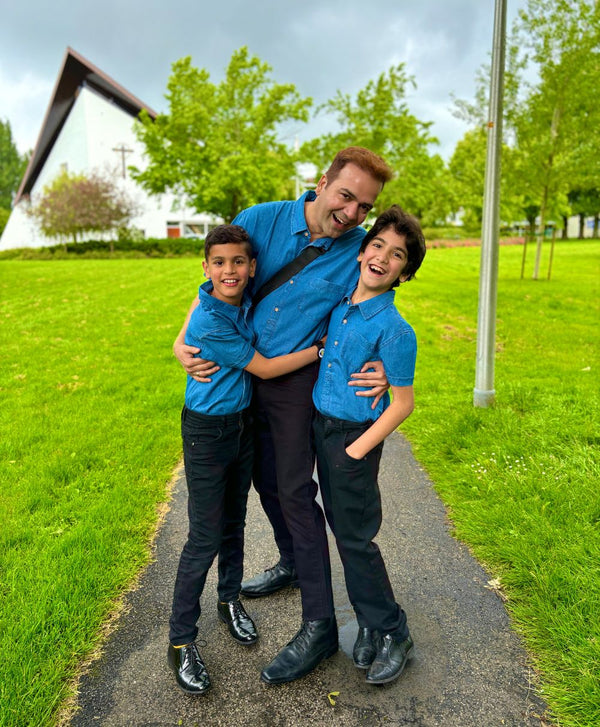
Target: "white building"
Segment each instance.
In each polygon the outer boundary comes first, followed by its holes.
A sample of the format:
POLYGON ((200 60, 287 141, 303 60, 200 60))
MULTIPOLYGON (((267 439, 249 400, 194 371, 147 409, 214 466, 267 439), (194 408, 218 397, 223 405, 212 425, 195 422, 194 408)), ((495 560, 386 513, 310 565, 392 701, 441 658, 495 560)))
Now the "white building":
POLYGON ((88 174, 94 170, 109 174, 122 185, 141 211, 131 222, 131 226, 140 229, 146 237, 175 237, 193 235, 204 236, 209 228, 222 221, 206 214, 199 214, 184 205, 172 195, 150 196, 128 176, 127 166, 144 169, 143 145, 137 140, 133 131, 134 121, 143 108, 154 119, 157 113, 72 49, 67 49, 34 151, 15 199, 15 204, 0 240, 0 250, 24 247, 38 247, 56 244, 57 240, 44 237, 24 210, 64 168, 71 173, 88 174))

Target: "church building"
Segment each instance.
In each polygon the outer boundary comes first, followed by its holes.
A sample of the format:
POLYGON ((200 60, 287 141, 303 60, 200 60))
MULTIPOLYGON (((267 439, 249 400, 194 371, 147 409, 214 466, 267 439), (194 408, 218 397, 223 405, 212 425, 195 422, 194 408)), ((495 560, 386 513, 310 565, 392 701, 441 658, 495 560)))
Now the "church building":
POLYGON ((140 213, 130 221, 130 227, 136 228, 146 237, 205 236, 209 229, 221 221, 211 215, 200 214, 185 206, 185 201, 170 194, 150 195, 131 179, 127 168, 132 165, 144 169, 143 144, 137 140, 133 130, 134 122, 142 108, 154 119, 156 112, 71 48, 67 48, 48 108, 32 155, 15 199, 13 209, 0 240, 0 250, 25 247, 39 247, 57 244, 58 240, 45 237, 24 210, 62 170, 77 174, 88 174, 95 171, 116 181, 136 204, 140 213))

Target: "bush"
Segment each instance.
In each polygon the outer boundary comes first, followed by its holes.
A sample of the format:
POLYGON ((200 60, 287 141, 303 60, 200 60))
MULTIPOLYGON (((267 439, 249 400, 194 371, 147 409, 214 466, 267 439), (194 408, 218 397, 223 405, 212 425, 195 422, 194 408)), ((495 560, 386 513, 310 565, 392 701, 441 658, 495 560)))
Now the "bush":
POLYGON ((0 251, 0 259, 30 260, 35 259, 102 258, 111 258, 182 257, 187 256, 194 257, 202 255, 204 247, 204 239, 179 237, 181 238, 150 238, 139 240, 125 239, 108 241, 104 240, 91 240, 83 242, 61 244, 39 248, 22 248, 0 251))

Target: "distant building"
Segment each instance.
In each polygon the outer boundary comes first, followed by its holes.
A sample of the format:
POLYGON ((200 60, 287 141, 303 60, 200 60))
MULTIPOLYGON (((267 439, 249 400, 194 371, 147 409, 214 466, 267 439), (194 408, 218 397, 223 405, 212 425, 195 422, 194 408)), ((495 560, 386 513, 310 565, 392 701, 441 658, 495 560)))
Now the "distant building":
POLYGON ((38 247, 56 244, 57 240, 44 237, 24 210, 61 171, 88 174, 95 170, 110 174, 138 204, 141 213, 131 221, 130 226, 139 229, 145 237, 204 236, 211 227, 223 221, 210 215, 196 213, 171 194, 151 196, 130 178, 126 167, 133 165, 142 170, 145 166, 142 144, 137 140, 133 131, 134 121, 143 108, 154 119, 157 113, 72 49, 67 49, 35 148, 15 199, 14 206, 0 241, 0 250, 21 247, 38 247))

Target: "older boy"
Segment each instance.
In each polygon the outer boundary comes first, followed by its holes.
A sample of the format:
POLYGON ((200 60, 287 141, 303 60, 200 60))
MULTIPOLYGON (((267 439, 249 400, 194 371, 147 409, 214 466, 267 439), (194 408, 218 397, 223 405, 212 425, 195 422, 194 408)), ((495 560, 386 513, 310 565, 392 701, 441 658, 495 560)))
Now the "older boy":
POLYGON ((218 552, 219 568, 217 612, 235 641, 243 645, 253 644, 258 638, 255 626, 239 600, 243 566, 244 524, 253 463, 253 440, 249 412, 252 385, 250 373, 262 379, 279 376, 316 361, 319 346, 315 345, 298 352, 268 360, 252 348, 255 336, 250 323, 250 298, 245 290, 256 269, 248 233, 238 225, 221 225, 206 237, 204 270, 209 281, 199 288, 199 302, 190 319, 185 338, 187 344, 198 347, 222 365, 209 384, 200 384, 188 375, 184 407, 181 419, 184 459, 188 496, 189 534, 181 555, 176 579, 170 623, 168 661, 175 674, 178 686, 188 693, 203 694, 210 686, 210 679, 195 642, 200 611, 200 601, 209 568, 218 552))
POLYGON ((317 411, 314 426, 319 480, 327 519, 335 537, 344 569, 347 590, 358 621, 359 630, 353 653, 354 663, 358 668, 367 670, 366 681, 373 684, 390 682, 399 676, 414 648, 404 612, 395 599, 379 548, 373 541, 381 525, 382 513, 377 479, 383 441, 414 410, 413 381, 416 356, 416 341, 414 331, 395 309, 393 287, 412 278, 426 255, 424 238, 417 220, 395 205, 381 214, 363 240, 358 257, 361 272, 358 284, 332 313, 318 379, 312 396, 317 411), (382 360, 392 389, 393 400, 386 394, 373 411, 368 399, 357 398, 347 384, 351 373, 360 369, 364 361, 382 360))

